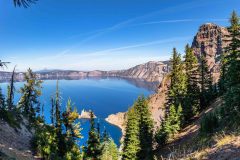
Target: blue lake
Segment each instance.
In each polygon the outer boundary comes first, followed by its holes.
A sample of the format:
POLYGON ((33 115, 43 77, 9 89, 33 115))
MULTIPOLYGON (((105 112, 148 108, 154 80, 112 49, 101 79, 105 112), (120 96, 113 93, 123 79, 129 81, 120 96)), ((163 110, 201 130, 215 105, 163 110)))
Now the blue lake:
MULTIPOLYGON (((98 118, 97 119, 100 123, 102 132, 105 127, 108 132, 117 144, 119 145, 120 143, 121 132, 119 128, 108 123, 104 120, 108 115, 119 112, 125 112, 134 102, 139 95, 143 95, 147 96, 153 93, 155 84, 146 82, 140 80, 128 79, 106 78, 101 78, 97 79, 92 79, 70 80, 59 80, 59 87, 62 99, 62 109, 65 109, 66 103, 69 98, 70 98, 80 113, 83 109, 88 110, 93 110, 95 114, 98 118)), ((42 104, 44 104, 44 112, 46 121, 50 123, 50 97, 55 94, 56 88, 56 80, 44 80, 43 85, 41 100, 42 104)), ((85 137, 80 140, 80 145, 85 145, 88 135, 89 127, 89 120, 80 120, 83 129, 81 133, 85 137)), ((6 94, 6 90, 8 83, 1 83, 0 85, 3 90, 4 94, 6 94)), ((16 91, 22 86, 23 86, 24 82, 16 82, 15 85, 16 91)), ((16 92, 15 99, 15 103, 19 102, 20 95, 16 92)))

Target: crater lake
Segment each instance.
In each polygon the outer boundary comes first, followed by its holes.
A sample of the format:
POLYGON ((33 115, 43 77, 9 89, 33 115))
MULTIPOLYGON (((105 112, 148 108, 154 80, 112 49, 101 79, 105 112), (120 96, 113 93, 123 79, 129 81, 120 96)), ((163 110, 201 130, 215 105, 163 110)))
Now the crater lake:
MULTIPOLYGON (((121 130, 117 127, 106 122, 105 119, 108 115, 113 114, 120 112, 126 112, 128 108, 132 106, 137 97, 142 95, 147 96, 154 93, 154 91, 157 85, 156 83, 152 83, 137 79, 108 78, 99 78, 95 78, 75 80, 59 80, 59 89, 61 96, 61 108, 63 111, 66 107, 67 100, 70 98, 74 105, 77 109, 80 114, 82 110, 92 110, 97 117, 95 122, 99 121, 100 125, 101 132, 103 132, 105 127, 110 135, 118 146, 120 143, 120 139, 122 135, 121 130)), ((51 96, 55 96, 57 80, 44 80, 42 86, 42 96, 40 97, 41 103, 44 107, 45 122, 50 123, 51 96)), ((89 120, 85 119, 79 119, 81 124, 83 139, 79 139, 79 145, 85 145, 88 137, 89 125, 90 127, 89 120)), ((14 100, 16 104, 19 100, 21 95, 17 91, 23 86, 24 82, 15 82, 15 91, 16 89, 14 100)), ((3 82, 5 83, 0 83, 0 87, 1 87, 5 96, 7 93, 7 88, 8 82, 3 82)))

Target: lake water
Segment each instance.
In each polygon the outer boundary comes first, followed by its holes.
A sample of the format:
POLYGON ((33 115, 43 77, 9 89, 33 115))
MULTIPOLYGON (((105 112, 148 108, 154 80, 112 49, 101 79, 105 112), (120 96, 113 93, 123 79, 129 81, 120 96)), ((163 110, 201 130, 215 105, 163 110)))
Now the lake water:
MULTIPOLYGON (((154 92, 154 84, 145 82, 140 80, 128 79, 107 78, 93 79, 69 80, 59 80, 59 87, 62 99, 62 109, 64 109, 67 101, 70 98, 77 108, 80 113, 82 109, 89 110, 93 110, 95 114, 98 118, 97 119, 100 123, 102 132, 105 127, 108 132, 117 144, 119 145, 119 141, 121 136, 121 132, 119 128, 108 123, 104 120, 108 115, 119 112, 125 112, 133 103, 139 95, 143 95, 147 96, 154 92)), ((55 94, 56 88, 56 80, 45 80, 43 83, 43 87, 42 92, 41 101, 44 106, 46 121, 50 123, 50 97, 55 94)), ((85 144, 88 136, 89 124, 89 120, 80 120, 83 129, 81 133, 85 137, 80 140, 80 145, 85 144)), ((3 90, 4 94, 6 94, 6 90, 8 83, 1 83, 0 85, 3 90)), ((15 85, 16 90, 23 86, 24 82, 16 82, 15 85)), ((15 103, 17 103, 20 97, 19 93, 16 93, 15 98, 15 103)))

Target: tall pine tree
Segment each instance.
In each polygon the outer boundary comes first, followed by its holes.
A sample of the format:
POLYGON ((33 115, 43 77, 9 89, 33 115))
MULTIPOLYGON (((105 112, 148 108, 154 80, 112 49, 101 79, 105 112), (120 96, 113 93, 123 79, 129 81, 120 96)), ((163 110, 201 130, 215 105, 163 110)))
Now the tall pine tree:
POLYGON ((15 66, 14 68, 11 76, 10 83, 7 88, 7 99, 6 101, 8 110, 9 110, 11 111, 14 107, 14 101, 13 103, 14 99, 14 93, 15 89, 14 85, 15 71, 15 66))
POLYGON ((204 44, 202 42, 201 47, 201 56, 199 70, 200 73, 199 80, 201 92, 200 97, 200 110, 202 110, 206 108, 214 97, 213 88, 212 74, 207 63, 206 56, 207 56, 205 50, 204 44))
POLYGON ((88 138, 87 145, 84 155, 85 159, 92 159, 96 160, 100 159, 101 151, 100 141, 98 133, 95 127, 94 113, 91 110, 90 115, 90 130, 88 134, 88 138))
POLYGON ((126 130, 123 143, 122 158, 122 160, 138 160, 137 153, 141 150, 140 146, 139 133, 139 121, 138 114, 136 108, 133 107, 129 109, 127 113, 127 117, 126 130))
POLYGON ((199 110, 199 97, 200 91, 198 83, 199 83, 198 76, 199 76, 198 63, 197 57, 194 55, 193 50, 188 46, 190 45, 186 45, 185 52, 185 58, 184 65, 185 63, 186 81, 186 94, 184 100, 183 106, 183 110, 184 122, 188 122, 192 117, 196 115, 198 110, 199 110))
POLYGON ((134 108, 136 108, 138 114, 139 122, 139 132, 140 148, 139 152, 137 154, 138 159, 142 159, 142 160, 146 159, 150 160, 153 159, 153 151, 152 147, 153 143, 153 123, 147 102, 147 100, 143 97, 145 96, 140 96, 135 103, 134 108))
POLYGON ((36 75, 33 73, 31 69, 28 69, 28 70, 24 75, 26 82, 23 87, 21 87, 19 91, 22 95, 18 104, 18 106, 23 113, 28 116, 29 120, 32 122, 34 121, 37 113, 39 114, 40 110, 40 102, 39 97, 41 94, 41 87, 42 81, 37 79, 36 75))
POLYGON ((171 60, 171 69, 170 78, 171 82, 169 87, 168 89, 166 107, 166 112, 165 119, 162 123, 156 134, 155 138, 159 145, 165 144, 180 128, 182 125, 183 120, 182 115, 182 104, 183 104, 187 89, 186 84, 186 75, 185 75, 183 62, 181 60, 181 55, 177 53, 176 49, 174 47, 173 52, 173 54, 171 60))
POLYGON ((240 27, 239 18, 236 12, 234 10, 233 12, 230 21, 231 25, 228 29, 229 33, 230 33, 229 40, 229 44, 227 47, 225 51, 226 53, 224 59, 224 65, 222 68, 222 72, 226 73, 225 74, 223 78, 224 84, 226 91, 225 96, 224 94, 225 105, 227 110, 226 113, 231 116, 229 117, 234 117, 239 118, 240 116, 239 114, 240 110, 240 68, 240 27))

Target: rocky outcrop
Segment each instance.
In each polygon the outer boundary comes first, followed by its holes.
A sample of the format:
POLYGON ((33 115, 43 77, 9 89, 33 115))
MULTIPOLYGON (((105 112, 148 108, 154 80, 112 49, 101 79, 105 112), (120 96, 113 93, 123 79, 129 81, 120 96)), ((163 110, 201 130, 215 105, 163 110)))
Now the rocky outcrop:
POLYGON ((168 63, 166 62, 150 61, 150 62, 143 64, 141 64, 126 70, 114 71, 109 71, 108 74, 109 76, 126 77, 141 79, 143 79, 147 81, 154 82, 154 81, 161 82, 164 74, 168 72, 168 63))
POLYGON ((227 41, 229 33, 227 29, 227 28, 219 26, 215 24, 211 23, 206 23, 200 27, 192 43, 192 47, 195 54, 198 57, 199 61, 201 56, 204 52, 206 53, 206 57, 207 63, 213 74, 213 77, 215 82, 218 80, 220 71, 220 55, 224 52, 224 48, 228 45, 227 41))
MULTIPOLYGON (((91 112, 90 111, 86 111, 83 109, 79 115, 78 118, 81 119, 90 119, 91 118, 90 115, 91 112)), ((97 118, 95 114, 94 117, 95 118, 97 118)))
POLYGON ((30 159, 34 159, 32 155, 31 149, 30 142, 33 136, 33 131, 31 132, 27 126, 27 121, 25 120, 21 123, 19 128, 16 127, 16 128, 11 127, 8 123, 2 120, 0 120, 0 159, 4 157, 1 156, 1 153, 8 157, 8 159, 14 159, 17 157, 18 159, 22 159, 26 160, 30 159))
POLYGON ((122 133, 124 133, 125 129, 125 122, 127 117, 126 116, 126 112, 120 112, 118 113, 109 115, 107 118, 104 119, 109 123, 112 124, 118 127, 122 130, 122 133))

